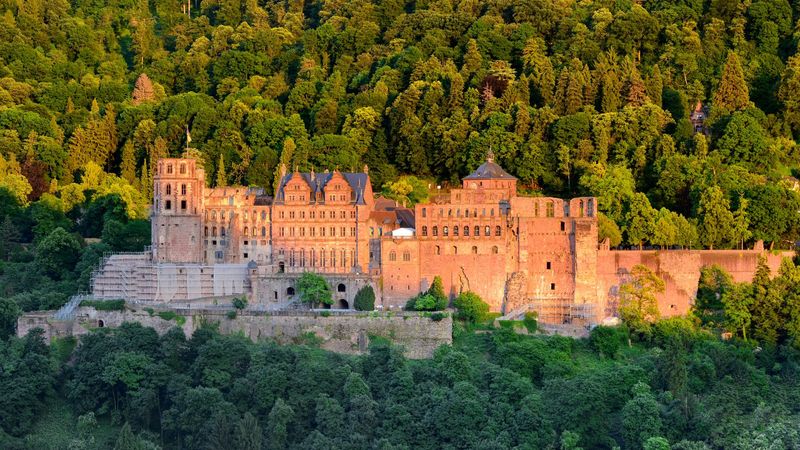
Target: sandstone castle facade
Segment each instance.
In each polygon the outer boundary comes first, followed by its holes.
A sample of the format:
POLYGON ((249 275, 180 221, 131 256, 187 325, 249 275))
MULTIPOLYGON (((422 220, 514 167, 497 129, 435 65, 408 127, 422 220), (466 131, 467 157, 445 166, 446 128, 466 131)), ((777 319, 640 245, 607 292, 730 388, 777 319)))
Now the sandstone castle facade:
MULTIPOLYGON (((93 295, 102 298, 124 298, 143 302, 188 303, 245 293, 253 306, 269 309, 289 308, 296 303, 295 281, 302 272, 311 271, 324 275, 333 289, 336 308, 349 309, 359 287, 372 284, 377 296, 376 307, 386 310, 401 309, 410 298, 427 289, 437 275, 442 278, 446 292, 453 296, 466 289, 478 293, 496 312, 537 311, 542 323, 595 323, 615 314, 616 291, 635 263, 652 267, 667 283, 667 292, 658 299, 664 316, 688 312, 702 265, 721 264, 739 281, 751 279, 761 251, 613 251, 598 243, 596 198, 565 199, 517 196, 517 180, 494 162, 490 152, 484 164, 462 180, 462 185, 411 210, 373 194, 367 167, 361 172, 287 173, 284 166, 274 199, 257 188, 206 188, 204 171, 194 159, 176 158, 159 160, 155 169, 152 214, 152 249, 140 254, 120 254, 107 257, 93 278, 93 295)), ((769 265, 777 267, 781 256, 768 254, 769 265)))

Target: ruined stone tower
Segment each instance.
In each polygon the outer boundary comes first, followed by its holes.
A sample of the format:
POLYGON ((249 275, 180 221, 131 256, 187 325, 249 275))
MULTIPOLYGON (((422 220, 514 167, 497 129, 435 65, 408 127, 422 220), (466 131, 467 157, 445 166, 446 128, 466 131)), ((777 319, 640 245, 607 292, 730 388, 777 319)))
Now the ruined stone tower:
POLYGON ((151 219, 152 227, 153 257, 155 262, 201 262, 203 258, 201 235, 205 176, 203 168, 197 166, 196 161, 192 159, 169 158, 159 160, 154 173, 154 200, 151 219))

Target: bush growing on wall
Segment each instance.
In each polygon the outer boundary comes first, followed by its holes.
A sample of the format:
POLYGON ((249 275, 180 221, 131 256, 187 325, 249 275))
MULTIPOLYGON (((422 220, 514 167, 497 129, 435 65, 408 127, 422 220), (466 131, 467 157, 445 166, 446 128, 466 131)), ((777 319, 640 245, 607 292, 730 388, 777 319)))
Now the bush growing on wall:
POLYGON ((245 297, 237 297, 232 300, 232 304, 234 308, 238 310, 242 310, 246 308, 248 303, 245 297))
POLYGON ((369 285, 368 285, 361 288, 357 293, 354 300, 354 308, 359 311, 370 311, 374 310, 375 294, 373 288, 369 285))
POLYGON ((487 319, 489 310, 489 305, 485 302, 475 292, 467 291, 462 293, 454 300, 454 305, 458 311, 458 317, 464 320, 475 323, 481 322, 487 319))
POLYGON ((329 305, 333 304, 333 302, 331 290, 324 278, 312 272, 304 272, 297 282, 297 290, 301 300, 313 306, 321 304, 329 305))

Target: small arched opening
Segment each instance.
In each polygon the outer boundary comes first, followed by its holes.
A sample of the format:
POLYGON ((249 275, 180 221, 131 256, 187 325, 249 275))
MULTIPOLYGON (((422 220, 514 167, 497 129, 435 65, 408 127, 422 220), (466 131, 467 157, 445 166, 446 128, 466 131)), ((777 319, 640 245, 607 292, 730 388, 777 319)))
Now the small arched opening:
POLYGON ((349 303, 344 299, 339 299, 337 303, 337 309, 349 309, 349 303))
POLYGON ((295 291, 294 287, 288 287, 286 291, 287 296, 293 296, 295 295, 295 291))
POLYGON ((98 320, 98 326, 99 328, 103 328, 104 326, 104 321, 102 320, 98 320))
POLYGON ((343 293, 346 292, 346 288, 345 284, 341 283, 339 283, 337 287, 337 292, 343 293))
POLYGON ((280 273, 284 273, 285 269, 285 263, 283 262, 279 262, 278 267, 279 274, 280 273))

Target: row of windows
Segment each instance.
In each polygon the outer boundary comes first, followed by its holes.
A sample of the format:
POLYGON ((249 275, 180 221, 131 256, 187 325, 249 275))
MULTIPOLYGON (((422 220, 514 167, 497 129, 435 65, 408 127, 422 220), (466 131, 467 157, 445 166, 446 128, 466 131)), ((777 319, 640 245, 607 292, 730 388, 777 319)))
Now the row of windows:
MULTIPOLYGON (((168 183, 169 184, 166 184, 164 188, 165 192, 165 195, 172 195, 172 185, 168 183)), ((181 184, 179 189, 180 195, 186 195, 187 193, 187 185, 185 184, 181 184)), ((155 188, 156 190, 156 195, 160 194, 160 185, 156 184, 155 188)), ((177 185, 176 188, 177 190, 177 185)))
MULTIPOLYGON (((478 217, 478 209, 474 207, 471 211, 468 209, 464 209, 463 213, 463 217, 469 218, 470 217, 478 217)), ((454 217, 454 212, 455 210, 455 217, 462 217, 462 211, 459 207, 454 210, 451 208, 447 210, 446 217, 454 217)), ((444 208, 439 208, 438 212, 438 216, 434 216, 436 210, 432 209, 432 217, 445 217, 444 208)), ((427 208, 423 207, 421 210, 421 215, 423 218, 427 217, 427 208)), ((489 217, 495 216, 495 208, 489 208, 489 217)), ((487 216, 487 209, 482 207, 481 213, 481 217, 487 216)))
MULTIPOLYGON (((242 237, 252 236, 254 237, 259 235, 257 227, 253 227, 252 229, 248 227, 244 227, 242 233, 242 237)), ((209 235, 209 229, 211 232, 211 236, 216 237, 218 228, 214 226, 210 228, 207 225, 204 229, 204 234, 207 238, 209 235)), ((260 237, 267 237, 267 227, 261 227, 260 232, 260 237)), ((220 236, 225 237, 226 235, 226 229, 223 225, 219 230, 220 232, 220 236)))
MULTIPOLYGON (((303 194, 297 195, 293 195, 291 194, 286 196, 287 198, 287 202, 305 202, 307 197, 303 194)), ((328 202, 336 202, 337 200, 341 202, 347 202, 347 196, 342 194, 338 195, 328 195, 328 202)), ((311 193, 310 196, 312 201, 316 200, 321 202, 324 198, 322 193, 315 197, 315 194, 311 193)), ((355 193, 350 194, 350 201, 355 201, 355 193)))
MULTIPOLYGON (((288 219, 306 219, 306 211, 288 211, 288 219)), ((326 211, 319 211, 319 219, 337 219, 336 211, 326 211)), ((338 218, 344 220, 346 220, 348 216, 347 211, 339 211, 338 218)), ((312 220, 316 219, 316 211, 308 211, 308 218, 312 220)), ((286 211, 279 211, 279 218, 284 220, 287 216, 286 211)), ((356 219, 356 211, 349 211, 349 219, 356 219)))
POLYGON ((284 258, 290 267, 351 267, 347 264, 353 265, 355 261, 354 250, 340 249, 332 249, 328 251, 324 249, 315 249, 291 249, 287 250, 281 249, 278 252, 279 258, 284 258))
MULTIPOLYGON (((409 251, 404 251, 402 257, 405 262, 411 261, 411 255, 409 251)), ((389 261, 397 261, 397 254, 393 249, 389 254, 389 261)), ((441 255, 442 249, 440 246, 434 246, 434 255, 441 255)), ((459 254, 458 246, 451 246, 451 254, 459 254)), ((472 254, 478 254, 479 252, 477 246, 472 246, 470 250, 472 254)), ((498 246, 494 246, 490 249, 492 254, 498 254, 499 250, 498 246)), ((549 269, 549 262, 548 267, 549 269)))
MULTIPOLYGON (((442 235, 447 238, 450 234, 450 228, 447 226, 442 226, 442 235)), ((452 236, 459 236, 460 226, 452 226, 452 236)), ((439 236, 439 226, 432 226, 432 236, 439 236)), ((463 236, 470 236, 470 226, 463 226, 463 236)), ((491 236, 491 226, 484 226, 484 236, 491 236)), ((502 230, 501 226, 495 226, 495 236, 502 236, 502 230)), ((421 231, 421 236, 428 236, 428 226, 422 226, 421 231)), ((480 236, 481 228, 478 224, 474 228, 474 236, 480 236)))
MULTIPOLYGON (((307 235, 310 237, 317 237, 317 233, 321 237, 326 237, 326 229, 328 233, 327 236, 332 237, 337 237, 337 230, 339 237, 347 237, 348 227, 334 227, 332 226, 327 228, 325 227, 279 227, 279 237, 296 237, 294 236, 303 237, 307 235), (305 231, 308 230, 308 235, 305 231)), ((356 237, 356 227, 349 227, 349 237, 356 237)))
MULTIPOLYGON (((216 220, 218 216, 217 211, 215 210, 208 211, 208 209, 205 213, 206 220, 216 220)), ((244 221, 248 221, 251 216, 248 211, 243 211, 242 216, 244 221)), ((222 209, 219 213, 219 217, 222 221, 226 220, 226 211, 222 209)), ((260 213, 260 217, 262 221, 266 221, 268 216, 266 211, 261 211, 260 213)), ((258 211, 252 210, 252 217, 255 222, 259 216, 258 211)))
MULTIPOLYGON (((182 174, 186 174, 187 172, 187 168, 185 163, 181 163, 179 166, 179 173, 182 174)), ((173 165, 171 164, 167 164, 166 171, 167 174, 173 174, 173 165)))

